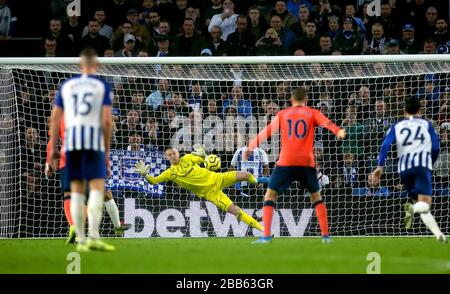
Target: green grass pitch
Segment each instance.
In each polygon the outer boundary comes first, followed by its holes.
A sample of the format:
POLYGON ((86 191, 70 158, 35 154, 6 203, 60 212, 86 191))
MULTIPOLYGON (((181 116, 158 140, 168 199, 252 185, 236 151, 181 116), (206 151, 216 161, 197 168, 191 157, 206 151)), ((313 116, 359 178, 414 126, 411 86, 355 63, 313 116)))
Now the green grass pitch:
MULTIPOLYGON (((160 238, 138 239, 107 239, 118 248, 112 253, 98 252, 81 253, 80 263, 81 273, 177 273, 181 274, 194 273, 262 273, 357 273, 364 274, 370 262, 366 259, 370 252, 377 252, 381 258, 381 273, 450 273, 450 244, 441 244, 432 238, 334 238, 332 244, 322 244, 319 238, 275 238, 272 244, 252 245, 253 238, 210 238, 164 239, 160 238)), ((62 239, 20 240, 4 240, 0 241, 0 273, 65 273, 68 265, 67 255, 76 248, 72 245, 65 245, 62 239)))

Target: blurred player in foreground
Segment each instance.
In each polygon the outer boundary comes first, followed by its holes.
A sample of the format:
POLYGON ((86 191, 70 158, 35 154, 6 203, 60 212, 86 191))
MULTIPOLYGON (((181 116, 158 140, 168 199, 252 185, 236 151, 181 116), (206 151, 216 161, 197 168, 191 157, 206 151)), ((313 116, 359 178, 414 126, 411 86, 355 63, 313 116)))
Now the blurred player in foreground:
POLYGON ((430 211, 432 200, 432 168, 434 163, 437 159, 440 151, 439 138, 435 130, 430 122, 417 116, 420 110, 420 102, 418 98, 412 96, 405 98, 405 119, 398 122, 390 128, 381 146, 378 162, 378 166, 369 177, 369 185, 378 186, 380 181, 380 178, 383 172, 383 167, 391 145, 395 143, 397 148, 398 164, 398 171, 402 183, 408 192, 410 197, 416 201, 414 205, 409 202, 404 205, 405 213, 405 217, 404 222, 407 229, 411 228, 413 215, 419 213, 423 222, 437 238, 441 242, 447 243, 447 238, 441 231, 430 211))
POLYGON ((229 198, 222 190, 227 187, 234 185, 238 182, 245 181, 254 184, 267 182, 267 178, 260 178, 256 179, 250 172, 242 171, 233 171, 222 173, 217 173, 198 166, 203 163, 206 156, 204 148, 200 146, 194 146, 194 152, 181 157, 177 149, 173 148, 167 148, 165 152, 166 159, 170 161, 171 167, 156 177, 147 174, 151 166, 146 165, 141 161, 136 164, 135 169, 138 172, 152 185, 162 182, 172 181, 196 195, 213 203, 219 208, 236 216, 241 221, 262 232, 264 227, 230 200, 229 198))
POLYGON ((320 192, 320 188, 315 167, 314 152, 314 139, 315 127, 320 126, 328 129, 336 135, 338 139, 343 139, 346 133, 327 118, 318 110, 310 108, 306 106, 308 99, 305 87, 301 87, 294 90, 291 95, 291 99, 292 107, 279 112, 267 127, 263 130, 250 142, 248 147, 244 154, 244 160, 248 159, 255 148, 265 140, 270 137, 276 132, 281 131, 281 152, 278 160, 270 178, 268 188, 264 197, 263 212, 264 235, 253 243, 270 243, 272 239, 271 231, 271 227, 276 198, 286 190, 292 182, 297 181, 309 191, 312 204, 315 208, 316 213, 319 223, 323 242, 328 244, 331 240, 329 236, 328 225, 327 210, 325 204, 322 200, 320 192))
MULTIPOLYGON (((70 183, 66 168, 66 159, 64 147, 65 145, 65 133, 64 120, 61 120, 58 137, 61 139, 61 155, 58 168, 60 172, 61 187, 64 194, 63 198, 64 204, 64 212, 69 225, 69 233, 65 244, 74 244, 76 237, 75 230, 70 211, 70 183)), ((105 189, 104 202, 107 213, 110 217, 114 227, 114 231, 116 235, 119 235, 132 226, 129 224, 121 224, 117 205, 113 199, 111 191, 105 189)), ((47 147, 47 154, 45 170, 45 175, 48 177, 52 177, 55 171, 52 167, 50 155, 51 141, 49 140, 47 147)))
POLYGON ((60 156, 58 148, 58 136, 61 120, 64 119, 65 127, 65 150, 67 171, 70 182, 71 200, 71 214, 78 239, 77 251, 83 252, 91 250, 112 251, 116 248, 100 240, 99 232, 103 211, 105 179, 107 175, 106 160, 109 156, 112 128, 112 94, 109 84, 96 76, 98 64, 97 55, 93 48, 84 48, 80 55, 80 64, 81 76, 68 79, 62 84, 54 103, 52 113, 50 128, 50 137, 51 143, 50 154, 52 168, 56 170, 60 156), (89 235, 86 239, 85 228, 85 220, 84 216, 86 195, 86 181, 89 187, 89 196, 87 208, 89 235))

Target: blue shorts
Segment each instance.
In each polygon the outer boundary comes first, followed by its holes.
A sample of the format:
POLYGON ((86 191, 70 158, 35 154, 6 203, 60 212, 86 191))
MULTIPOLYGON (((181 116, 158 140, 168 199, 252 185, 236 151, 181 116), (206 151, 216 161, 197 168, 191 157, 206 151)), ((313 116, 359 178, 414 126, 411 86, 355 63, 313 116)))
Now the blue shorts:
POLYGON ((279 193, 277 194, 281 194, 289 187, 292 182, 297 181, 299 182, 302 188, 306 188, 310 193, 314 193, 320 191, 320 187, 318 182, 316 169, 312 167, 286 166, 276 166, 271 175, 269 181, 268 188, 274 190, 279 193))
POLYGON ((60 180, 61 182, 62 190, 64 193, 69 192, 71 191, 70 182, 70 180, 68 174, 67 166, 64 166, 66 167, 60 169, 60 180))
POLYGON ((405 188, 408 192, 411 198, 416 198, 418 194, 427 195, 432 196, 432 173, 429 169, 421 167, 415 167, 401 172, 400 175, 401 182, 405 188))
POLYGON ((88 150, 82 150, 80 151, 74 151, 66 152, 66 167, 68 175, 69 181, 76 180, 84 180, 88 181, 94 179, 106 179, 106 164, 105 153, 103 152, 88 150))

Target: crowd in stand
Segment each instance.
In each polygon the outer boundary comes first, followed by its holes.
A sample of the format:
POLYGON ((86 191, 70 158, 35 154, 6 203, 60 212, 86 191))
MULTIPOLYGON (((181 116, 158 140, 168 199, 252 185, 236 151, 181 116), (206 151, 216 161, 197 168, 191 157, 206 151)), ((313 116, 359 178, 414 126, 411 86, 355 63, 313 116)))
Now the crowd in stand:
MULTIPOLYGON (((101 56, 207 56, 373 54, 448 53, 448 18, 442 16, 439 1, 381 1, 381 16, 368 17, 366 1, 236 1, 229 0, 193 1, 181 0, 171 1, 131 1, 105 1, 103 8, 93 7, 91 18, 81 22, 81 17, 57 15, 49 21, 49 34, 45 39, 43 56, 75 56, 85 45, 95 48, 101 56)), ((396 77, 331 79, 309 81, 210 81, 142 78, 133 73, 121 78, 106 77, 114 88, 114 125, 113 148, 139 151, 153 145, 163 149, 177 133, 194 132, 194 128, 181 130, 181 121, 209 120, 218 118, 222 121, 265 117, 268 122, 279 110, 289 106, 290 91, 299 86, 307 87, 310 97, 309 105, 317 108, 348 130, 348 138, 339 144, 327 132, 317 134, 316 153, 322 184, 356 195, 378 194, 383 195, 402 191, 398 179, 394 177, 396 166, 392 160, 387 166, 387 177, 381 188, 366 190, 366 176, 376 163, 378 149, 389 126, 402 117, 402 100, 409 95, 416 95, 423 103, 425 117, 433 121, 441 136, 443 150, 434 175, 441 187, 449 187, 450 161, 450 87, 446 74, 415 75, 411 74, 396 77)), ((26 182, 39 181, 43 173, 47 120, 59 81, 67 76, 62 74, 38 78, 30 72, 20 71, 17 76, 20 122, 24 136, 23 153, 27 173, 31 175, 26 182)), ((235 140, 227 150, 219 152, 227 169, 235 150, 243 146, 245 140, 235 140)), ((325 69, 319 65, 315 70, 323 73, 325 69)))

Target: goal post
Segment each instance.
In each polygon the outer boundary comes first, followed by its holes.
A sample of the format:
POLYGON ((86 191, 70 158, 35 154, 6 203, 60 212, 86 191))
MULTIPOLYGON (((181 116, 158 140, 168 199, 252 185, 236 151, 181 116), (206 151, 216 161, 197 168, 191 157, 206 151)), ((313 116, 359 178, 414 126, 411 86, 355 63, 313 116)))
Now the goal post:
MULTIPOLYGON (((450 182, 450 82, 450 55, 373 55, 369 56, 211 57, 117 58, 100 58, 99 75, 111 84, 114 92, 113 112, 114 120, 111 159, 112 175, 107 184, 120 208, 121 219, 134 225, 124 237, 193 237, 260 236, 255 231, 231 215, 222 213, 213 205, 170 183, 151 186, 145 182, 131 169, 135 162, 142 159, 151 165, 151 173, 157 175, 169 167, 163 153, 165 147, 174 146, 183 154, 191 152, 193 144, 203 144, 208 152, 221 156, 221 172, 240 167, 259 174, 272 170, 280 150, 279 137, 275 136, 260 147, 268 157, 268 166, 256 163, 266 155, 255 155, 254 161, 243 163, 237 151, 266 125, 278 111, 289 106, 290 90, 303 85, 308 90, 309 106, 319 109, 339 125, 347 129, 349 139, 339 142, 327 130, 317 129, 315 140, 318 176, 322 187, 323 198, 329 209, 330 231, 333 236, 413 236, 428 235, 428 230, 417 221, 411 230, 404 230, 402 223, 402 207, 408 196, 399 183, 393 149, 386 165, 386 172, 380 186, 368 187, 367 174, 374 168, 380 144, 389 126, 403 117, 403 99, 409 95, 418 96, 422 101, 425 118, 432 120, 441 137, 441 154, 434 171, 433 212, 444 233, 450 234, 450 182)), ((63 237, 67 231, 58 176, 47 179, 44 174, 46 146, 48 139, 48 120, 57 89, 62 81, 78 73, 78 58, 0 58, 0 238, 31 237, 63 237)), ((276 236, 318 236, 320 231, 307 193, 296 182, 277 200, 273 231, 276 236)), ((242 184, 223 190, 234 202, 255 218, 261 221, 264 187, 242 184)), ((101 233, 107 236, 112 234, 109 218, 105 216, 101 233)))

